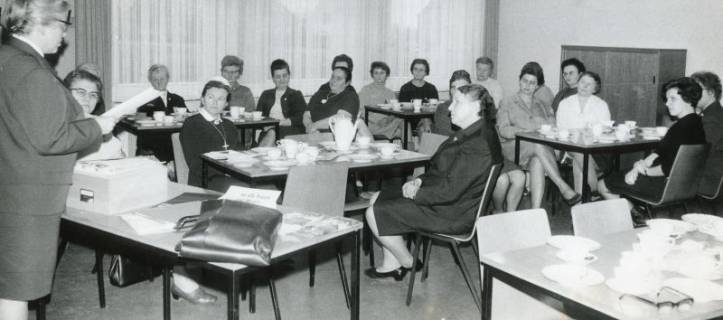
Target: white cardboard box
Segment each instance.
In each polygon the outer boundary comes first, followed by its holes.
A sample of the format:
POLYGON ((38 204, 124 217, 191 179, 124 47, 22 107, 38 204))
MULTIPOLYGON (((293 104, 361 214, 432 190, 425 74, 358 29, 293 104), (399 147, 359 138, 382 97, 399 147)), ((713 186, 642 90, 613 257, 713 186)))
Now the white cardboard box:
POLYGON ((152 206, 168 200, 168 186, 167 169, 162 163, 145 158, 125 158, 127 159, 78 162, 74 168, 73 183, 68 194, 67 207, 103 214, 115 214, 152 206))

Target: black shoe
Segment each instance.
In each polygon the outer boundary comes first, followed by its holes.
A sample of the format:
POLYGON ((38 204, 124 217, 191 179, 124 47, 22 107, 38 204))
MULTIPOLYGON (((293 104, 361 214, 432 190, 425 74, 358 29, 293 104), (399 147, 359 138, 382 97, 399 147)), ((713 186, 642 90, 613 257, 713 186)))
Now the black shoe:
POLYGON ((638 206, 637 205, 633 205, 631 209, 631 214, 633 222, 634 228, 646 227, 646 218, 645 212, 648 210, 644 207, 638 206))
MULTIPOLYGON (((394 278, 395 281, 402 281, 406 275, 412 268, 399 267, 399 268, 386 272, 379 272, 374 268, 370 268, 365 270, 365 274, 370 278, 375 279, 394 278)), ((416 264, 415 271, 421 271, 423 268, 423 263, 418 259, 416 264)))
POLYGON ((566 203, 571 207, 582 201, 582 197, 581 194, 577 193, 575 193, 575 194, 572 198, 568 199, 565 199, 566 203))

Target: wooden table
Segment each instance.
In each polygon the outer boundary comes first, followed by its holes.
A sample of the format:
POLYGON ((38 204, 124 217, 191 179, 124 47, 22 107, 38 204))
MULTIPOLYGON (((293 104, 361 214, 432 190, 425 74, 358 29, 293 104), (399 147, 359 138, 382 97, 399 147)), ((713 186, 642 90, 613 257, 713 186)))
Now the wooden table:
MULTIPOLYGON (((630 315, 625 313, 619 303, 620 292, 614 291, 605 284, 577 288, 564 286, 544 277, 541 271, 544 267, 565 262, 555 256, 558 249, 548 245, 497 253, 482 254, 481 262, 484 267, 482 299, 483 307, 482 319, 490 319, 492 312, 492 280, 498 280, 541 301, 548 296, 564 303, 565 309, 559 311, 574 316, 578 319, 630 319, 630 315), (572 309, 575 314, 569 314, 572 309)), ((637 233, 647 229, 638 229, 608 235, 594 239, 601 244, 601 248, 593 252, 599 258, 587 266, 605 275, 607 279, 614 277, 614 269, 619 263, 621 252, 631 250, 633 243, 637 242, 637 233)), ((684 312, 675 310, 668 314, 659 314, 636 319, 709 319, 723 316, 723 301, 712 301, 705 303, 695 303, 692 309, 684 312)), ((715 241, 712 237, 698 232, 694 232, 686 236, 701 241, 715 241)), ((680 274, 673 272, 663 272, 664 278, 680 277, 680 274)))
MULTIPOLYGON (((69 208, 61 219, 61 238, 87 244, 102 251, 126 254, 130 256, 149 257, 149 261, 162 267, 163 305, 164 319, 170 319, 170 273, 173 265, 189 260, 178 256, 175 248, 184 233, 174 232, 140 236, 117 215, 101 215, 69 208)), ((339 244, 348 239, 353 241, 351 275, 351 296, 350 319, 359 319, 359 242, 362 223, 356 220, 340 217, 327 217, 323 219, 341 219, 336 221, 343 221, 345 226, 335 231, 318 233, 322 235, 303 234, 303 238, 294 238, 280 234, 272 252, 272 264, 285 260, 291 255, 305 252, 318 246, 334 242, 339 244)), ((227 291, 227 319, 239 319, 239 293, 240 279, 242 275, 263 269, 263 267, 252 267, 231 263, 219 263, 191 260, 206 269, 220 274, 230 279, 227 291)), ((159 220, 174 222, 182 217, 199 213, 200 202, 191 202, 172 206, 143 209, 138 211, 159 220)), ((202 189, 171 183, 169 193, 169 199, 186 192, 207 192, 202 189)), ((301 211, 292 208, 279 206, 278 210, 285 214, 301 211)), ((102 285, 102 268, 99 272, 99 285, 102 285)), ((315 215, 307 212, 300 212, 304 214, 315 215)))
MULTIPOLYGON (((170 142, 170 134, 180 132, 182 125, 182 121, 175 121, 172 123, 157 123, 154 125, 142 125, 126 117, 117 122, 117 126, 131 133, 129 137, 129 154, 135 155, 136 139, 143 139, 144 134, 167 134, 170 142)), ((237 129, 239 129, 241 136, 241 142, 245 144, 245 130, 240 129, 250 129, 255 130, 262 129, 268 126, 273 126, 277 137, 279 137, 279 120, 268 118, 258 120, 242 119, 244 118, 236 119, 226 118, 232 121, 237 129)))
MULTIPOLYGON (((260 182, 266 182, 283 179, 288 175, 288 170, 272 170, 264 164, 261 156, 255 155, 261 160, 250 167, 244 168, 237 167, 225 160, 216 160, 205 154, 201 156, 202 162, 202 185, 207 187, 208 179, 208 171, 209 167, 213 168, 221 172, 246 182, 253 186, 260 182)), ((412 168, 426 165, 431 157, 428 155, 406 150, 401 150, 390 159, 378 158, 370 162, 361 162, 345 161, 348 163, 350 172, 371 171, 394 167, 395 168, 412 168)), ((331 160, 318 160, 314 163, 305 165, 323 165, 326 163, 333 163, 339 159, 344 157, 344 154, 338 154, 331 160)), ((251 150, 247 154, 252 155, 251 150)))
POLYGON ((583 153, 583 158, 582 179, 582 202, 590 202, 591 192, 588 183, 587 173, 589 165, 589 159, 591 154, 596 154, 611 153, 616 154, 643 151, 647 151, 656 147, 660 140, 648 140, 644 139, 639 135, 635 135, 632 139, 623 142, 619 141, 608 143, 596 142, 591 144, 587 144, 580 142, 574 142, 567 140, 563 141, 555 138, 548 138, 537 132, 521 132, 516 134, 515 145, 515 163, 519 164, 520 145, 521 141, 525 141, 547 145, 553 148, 564 151, 583 153))
POLYGON ((397 117, 403 119, 404 125, 402 143, 404 149, 408 149, 409 130, 408 125, 415 123, 422 119, 427 118, 432 119, 435 113, 434 110, 427 107, 423 107, 420 112, 414 112, 413 109, 403 109, 399 111, 396 111, 392 109, 387 109, 377 106, 368 105, 364 107, 365 109, 365 122, 368 127, 369 112, 397 117))

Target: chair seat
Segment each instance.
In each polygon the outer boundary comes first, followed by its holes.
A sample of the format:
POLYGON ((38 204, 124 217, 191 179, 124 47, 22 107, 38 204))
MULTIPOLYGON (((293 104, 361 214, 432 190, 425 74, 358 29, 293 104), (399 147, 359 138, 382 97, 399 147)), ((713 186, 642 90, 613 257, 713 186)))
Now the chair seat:
POLYGON ((367 199, 361 199, 359 200, 354 201, 347 203, 345 203, 344 208, 344 212, 363 210, 367 209, 370 205, 370 201, 367 199))

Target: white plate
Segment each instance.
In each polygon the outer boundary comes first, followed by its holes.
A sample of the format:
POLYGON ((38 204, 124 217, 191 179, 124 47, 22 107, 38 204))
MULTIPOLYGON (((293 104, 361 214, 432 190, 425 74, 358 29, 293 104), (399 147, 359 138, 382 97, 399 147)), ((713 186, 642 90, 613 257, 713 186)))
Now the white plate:
POLYGON ((616 291, 622 293, 637 295, 643 295, 655 292, 659 290, 660 286, 660 282, 644 281, 626 281, 615 278, 610 278, 605 282, 607 286, 616 291))
POLYGON ((684 221, 671 219, 664 219, 651 219, 646 221, 646 223, 653 231, 658 232, 664 232, 668 235, 672 237, 679 237, 688 232, 694 231, 696 228, 693 224, 684 221))
POLYGON ((267 154, 270 150, 277 149, 276 147, 256 147, 249 150, 259 154, 267 154))
POLYGON ((351 154, 351 155, 346 156, 354 162, 365 163, 367 162, 371 162, 379 157, 375 154, 351 154))
POLYGON ((686 222, 690 223, 697 227, 699 231, 710 235, 717 236, 721 236, 716 232, 715 223, 718 221, 723 221, 723 218, 714 215, 694 213, 682 215, 681 219, 686 222))
POLYGON ((386 156, 384 155, 379 154, 381 155, 379 155, 380 159, 387 160, 395 159, 394 158, 394 154, 386 156))
POLYGON ((142 126, 154 126, 159 122, 157 122, 154 120, 136 120, 136 123, 142 126))
POLYGON ((295 160, 270 160, 263 163, 270 168, 268 169, 279 171, 283 170, 287 170, 288 168, 297 164, 299 163, 295 160))
POLYGON ((377 149, 380 149, 387 146, 391 146, 395 148, 396 151, 397 145, 393 143, 383 142, 374 142, 376 143, 372 143, 371 146, 377 149))
POLYGON ((576 287, 585 286, 593 286, 604 282, 605 280, 604 276, 599 272, 587 267, 573 264, 560 264, 556 265, 550 265, 542 269, 542 272, 545 277, 559 283, 564 286, 576 287))
POLYGON ((558 235, 548 238, 547 244, 559 249, 583 249, 589 251, 593 251, 598 249, 602 246, 597 242, 587 238, 577 236, 565 235, 558 235))

